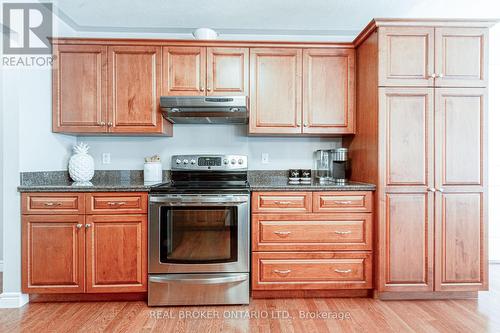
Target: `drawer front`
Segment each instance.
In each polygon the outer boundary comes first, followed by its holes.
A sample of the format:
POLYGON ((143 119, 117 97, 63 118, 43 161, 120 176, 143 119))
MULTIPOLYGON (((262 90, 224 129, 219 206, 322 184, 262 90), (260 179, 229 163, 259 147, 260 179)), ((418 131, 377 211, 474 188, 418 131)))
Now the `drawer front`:
POLYGON ((270 214, 253 214, 252 219, 252 250, 257 251, 299 251, 304 250, 308 251, 321 250, 372 250, 372 214, 356 214, 306 214, 293 216, 270 214))
POLYGON ((252 212, 268 212, 281 213, 294 212, 292 213, 301 212, 311 212, 312 194, 311 192, 258 192, 252 194, 252 212))
POLYGON ((85 214, 83 193, 22 193, 22 214, 67 214, 85 214))
POLYGON ((92 193, 86 194, 86 210, 87 214, 107 214, 122 213, 143 214, 147 213, 147 206, 148 200, 147 193, 138 192, 134 193, 92 193))
POLYGON ((370 253, 349 253, 321 252, 313 253, 283 252, 277 253, 262 252, 253 254, 254 268, 253 290, 317 289, 367 289, 372 288, 372 266, 370 253))
POLYGON ((313 211, 321 213, 324 212, 372 212, 372 192, 313 192, 313 211))

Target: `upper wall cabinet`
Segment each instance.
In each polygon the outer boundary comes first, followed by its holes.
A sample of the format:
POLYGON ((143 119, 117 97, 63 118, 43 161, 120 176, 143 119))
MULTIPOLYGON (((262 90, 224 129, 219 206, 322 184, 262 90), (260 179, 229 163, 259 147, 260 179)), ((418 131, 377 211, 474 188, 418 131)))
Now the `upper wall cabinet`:
POLYGON ((60 45, 55 44, 54 49, 56 59, 53 72, 53 131, 63 133, 76 133, 83 134, 98 133, 160 135, 164 134, 171 135, 172 125, 162 118, 159 108, 159 102, 161 83, 161 48, 152 46, 140 46, 60 45))
POLYGON ((261 49, 251 49, 250 54, 250 134, 321 134, 325 135, 350 134, 354 133, 355 83, 355 49, 289 49, 263 48, 261 49))
POLYGON ((53 70, 53 131, 58 132, 77 132, 96 133, 105 132, 107 128, 106 95, 106 46, 92 45, 55 45, 54 52, 56 59, 53 70))
POLYGON ((211 96, 232 95, 248 95, 248 48, 232 48, 220 47, 216 48, 208 47, 186 47, 168 46, 163 48, 164 73, 163 74, 165 79, 164 92, 165 95, 211 96))
POLYGON ((250 80, 251 84, 250 91, 249 134, 293 134, 302 132, 302 49, 264 48, 250 50, 250 80))
POLYGON ((163 118, 159 111, 159 102, 161 75, 161 51, 159 47, 143 46, 114 46, 108 48, 109 66, 109 92, 108 96, 109 100, 108 124, 110 133, 131 133, 135 132, 146 133, 156 133, 163 118))
POLYGON ((488 51, 486 42, 488 30, 484 28, 452 28, 416 27, 381 27, 379 35, 379 86, 425 86, 448 87, 486 87, 486 74, 485 69, 488 51))
POLYGON ((355 84, 355 49, 304 49, 303 54, 303 133, 314 134, 320 134, 325 133, 329 134, 336 133, 341 134, 354 132, 355 84))

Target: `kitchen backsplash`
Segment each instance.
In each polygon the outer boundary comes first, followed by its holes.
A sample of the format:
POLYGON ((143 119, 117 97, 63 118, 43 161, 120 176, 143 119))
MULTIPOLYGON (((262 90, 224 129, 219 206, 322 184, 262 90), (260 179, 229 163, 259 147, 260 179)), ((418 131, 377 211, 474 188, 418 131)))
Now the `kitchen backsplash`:
POLYGON ((128 170, 143 169, 144 157, 159 154, 162 159, 163 169, 171 169, 170 156, 177 154, 205 154, 209 153, 234 154, 246 154, 249 158, 249 170, 276 170, 294 168, 313 168, 313 152, 318 149, 336 148, 341 146, 341 138, 297 137, 253 137, 247 135, 247 126, 243 125, 174 125, 174 137, 99 137, 81 136, 77 138, 77 142, 87 142, 90 147, 90 154, 94 157, 96 169, 105 170, 128 170), (110 153, 111 164, 102 164, 102 153, 110 153), (262 163, 262 153, 269 153, 269 163, 262 163))

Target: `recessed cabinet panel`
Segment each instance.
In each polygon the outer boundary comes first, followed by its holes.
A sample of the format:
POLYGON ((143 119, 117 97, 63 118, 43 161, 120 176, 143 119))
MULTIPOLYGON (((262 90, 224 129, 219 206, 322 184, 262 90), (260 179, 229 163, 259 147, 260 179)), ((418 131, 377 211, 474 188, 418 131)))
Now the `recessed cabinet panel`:
POLYGON ((249 48, 207 48, 207 95, 248 95, 248 89, 249 55, 249 48))
POLYGON ((485 69, 488 53, 487 42, 488 29, 478 28, 436 28, 436 71, 438 74, 435 84, 440 87, 486 87, 487 77, 487 72, 485 69))
POLYGON ((433 86, 434 80, 431 76, 434 71, 434 27, 381 27, 379 31, 379 86, 433 86))
POLYGON ((77 215, 25 215, 22 219, 22 267, 23 271, 22 278, 22 287, 24 292, 33 293, 78 293, 84 291, 84 266, 85 230, 83 229, 84 217, 77 215))
POLYGON ((302 101, 302 50, 296 49, 263 48, 263 49, 250 49, 250 76, 251 88, 250 95, 249 134, 286 134, 301 133, 302 101))
POLYGON ((382 251, 382 277, 381 290, 390 291, 431 291, 433 287, 432 271, 433 263, 433 204, 429 200, 427 193, 386 193, 385 198, 385 205, 382 213, 385 217, 385 223, 381 225, 383 238, 381 242, 385 245, 382 251))
POLYGON ((354 132, 355 82, 355 53, 354 49, 339 50, 305 49, 303 53, 304 64, 303 89, 304 100, 303 109, 303 133, 331 133, 346 134, 354 132))
POLYGON ((71 133, 93 133, 106 132, 106 47, 97 45, 56 45, 54 49, 55 61, 53 75, 53 131, 71 133))
POLYGON ((146 241, 147 235, 147 217, 143 215, 95 215, 86 217, 87 229, 86 233, 87 265, 87 292, 137 292, 146 291, 147 257, 146 241))
POLYGON ((206 63, 206 48, 202 47, 163 47, 164 74, 164 94, 169 95, 189 95, 187 96, 205 95, 206 63))
POLYGON ((382 149, 385 153, 385 186, 427 185, 428 175, 431 165, 433 146, 432 134, 434 109, 433 104, 433 89, 427 88, 418 89, 398 88, 380 89, 380 118, 383 129, 381 133, 385 137, 382 149))
POLYGON ((161 75, 161 51, 159 47, 141 46, 114 46, 109 48, 108 52, 110 68, 109 75, 111 81, 109 97, 110 116, 109 131, 116 133, 138 132, 151 133, 162 133, 162 118, 159 108, 159 102, 161 75))
POLYGON ((484 114, 486 99, 486 90, 479 88, 437 89, 436 104, 436 165, 438 169, 436 174, 437 186, 483 185, 483 143, 485 139, 484 128, 484 114))
POLYGON ((483 193, 444 193, 437 196, 436 205, 437 209, 436 232, 436 290, 446 290, 469 291, 483 290, 487 285, 487 260, 485 242, 483 193))

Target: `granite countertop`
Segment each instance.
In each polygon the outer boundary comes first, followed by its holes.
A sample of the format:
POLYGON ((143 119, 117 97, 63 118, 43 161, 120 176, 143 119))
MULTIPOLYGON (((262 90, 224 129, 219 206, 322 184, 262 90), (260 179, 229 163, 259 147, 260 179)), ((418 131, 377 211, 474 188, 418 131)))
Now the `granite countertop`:
MULTIPOLYGON (((21 173, 21 185, 17 188, 21 192, 78 192, 149 191, 152 185, 148 184, 144 184, 142 170, 107 171, 101 170, 97 170, 95 174, 90 186, 76 186, 71 180, 66 171, 34 172, 29 172, 21 173)), ((287 170, 253 170, 248 172, 250 188, 253 191, 371 191, 375 190, 375 185, 371 184, 355 182, 349 182, 344 185, 321 183, 315 180, 309 185, 288 185, 287 170)), ((168 182, 170 179, 170 171, 163 171, 163 182, 168 182)))

